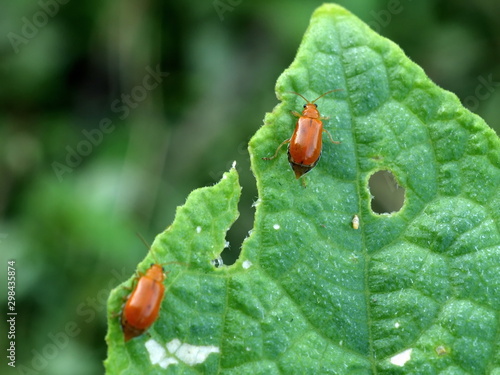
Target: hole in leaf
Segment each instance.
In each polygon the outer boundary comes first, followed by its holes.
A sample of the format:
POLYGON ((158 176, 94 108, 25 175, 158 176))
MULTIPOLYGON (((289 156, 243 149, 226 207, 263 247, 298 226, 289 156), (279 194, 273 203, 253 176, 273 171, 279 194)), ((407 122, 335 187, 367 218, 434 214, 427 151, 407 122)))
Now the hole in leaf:
POLYGON ((394 213, 400 210, 404 204, 405 194, 405 189, 399 186, 393 174, 387 170, 382 170, 376 172, 370 176, 369 185, 370 192, 373 197, 371 203, 371 208, 375 213, 380 214, 394 213))
POLYGON ((254 225, 256 206, 260 203, 260 199, 254 200, 258 195, 256 182, 253 173, 250 172, 250 156, 247 149, 248 145, 248 139, 239 143, 238 150, 239 158, 236 158, 237 162, 239 175, 239 181, 242 188, 242 192, 238 206, 239 216, 226 233, 226 237, 227 245, 219 255, 223 262, 215 267, 229 266, 233 265, 240 257, 241 249, 243 243, 250 234, 254 225))
MULTIPOLYGON (((222 262, 215 267, 228 266, 233 265, 239 258, 243 241, 250 235, 251 229, 254 225, 255 203, 252 203, 252 196, 248 196, 248 194, 242 194, 238 207, 240 216, 233 224, 226 234, 226 246, 220 254, 219 257, 222 262)), ((240 173, 240 177, 244 176, 240 173)), ((257 195, 256 190, 254 195, 257 195)))
POLYGON ((223 266, 224 263, 222 258, 220 255, 218 258, 214 259, 211 261, 213 266, 216 268, 218 268, 222 266, 223 266))

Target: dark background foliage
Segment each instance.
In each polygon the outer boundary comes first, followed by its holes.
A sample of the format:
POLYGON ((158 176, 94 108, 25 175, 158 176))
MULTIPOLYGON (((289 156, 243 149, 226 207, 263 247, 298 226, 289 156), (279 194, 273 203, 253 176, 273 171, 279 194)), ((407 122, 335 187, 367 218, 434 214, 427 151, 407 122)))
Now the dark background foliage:
MULTIPOLYGON (((235 260, 241 243, 253 225, 252 202, 258 198, 245 144, 277 103, 273 86, 280 73, 290 64, 313 11, 322 1, 233 0, 185 1, 96 1, 42 0, 38 2, 5 2, 0 7, 0 257, 5 271, 8 259, 16 261, 16 363, 41 374, 99 374, 105 357, 106 301, 109 290, 132 274, 147 251, 134 234, 140 232, 150 241, 173 221, 176 206, 182 205, 191 189, 215 183, 236 159, 244 191, 240 206, 241 216, 226 237, 232 246, 223 254, 227 264, 235 260), (156 86, 148 75, 157 70, 165 73, 156 86)), ((356 0, 339 2, 381 34, 395 41, 439 86, 454 92, 470 110, 480 115, 499 133, 500 125, 500 3, 496 0, 467 1, 463 0, 356 0)), ((2 272, 2 315, 6 317, 6 272, 2 272)), ((0 341, 5 354, 8 339, 3 332, 0 341)), ((1 319, 1 332, 8 330, 6 319, 1 319)), ((4 357, 1 366, 9 370, 4 357)))

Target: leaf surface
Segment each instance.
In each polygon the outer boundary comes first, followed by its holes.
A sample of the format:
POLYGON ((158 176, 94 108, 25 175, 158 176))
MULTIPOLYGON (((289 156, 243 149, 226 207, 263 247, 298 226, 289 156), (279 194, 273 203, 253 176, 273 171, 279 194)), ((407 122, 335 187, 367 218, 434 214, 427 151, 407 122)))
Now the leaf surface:
MULTIPOLYGON (((275 90, 282 101, 265 119, 265 124, 250 141, 249 149, 259 192, 253 231, 243 245, 239 260, 233 266, 216 268, 211 261, 223 250, 225 232, 236 218, 240 191, 235 170, 231 170, 219 184, 193 192, 178 213, 172 226, 158 236, 152 248, 158 262, 177 261, 187 263, 188 267, 170 265, 166 294, 158 320, 147 333, 124 344, 118 317, 110 318, 108 335, 109 355, 105 365, 109 374, 163 373, 210 374, 438 374, 500 373, 500 141, 484 121, 462 107, 456 96, 436 86, 395 44, 377 34, 361 21, 338 5, 326 4, 316 10, 293 63, 279 78, 275 90), (331 144, 325 136, 322 155, 316 167, 305 176, 306 187, 296 180, 282 149, 277 158, 266 162, 262 157, 272 155, 280 143, 291 136, 296 119, 289 111, 300 111, 304 101, 291 90, 311 100, 332 89, 343 89, 320 98, 316 103, 324 119, 323 124, 341 144, 331 144), (380 170, 390 171, 405 192, 404 206, 397 212, 379 215, 371 211, 370 176, 380 170), (202 362, 194 364, 185 359, 177 343, 192 345, 188 351, 207 354, 202 362), (171 364, 152 363, 151 345, 158 344, 158 357, 171 364), (360 218, 360 229, 352 228, 354 214, 360 218)), ((110 294, 109 312, 119 311, 122 297, 128 293, 119 287, 110 294)), ((151 256, 137 267, 143 272, 151 262, 151 256)))

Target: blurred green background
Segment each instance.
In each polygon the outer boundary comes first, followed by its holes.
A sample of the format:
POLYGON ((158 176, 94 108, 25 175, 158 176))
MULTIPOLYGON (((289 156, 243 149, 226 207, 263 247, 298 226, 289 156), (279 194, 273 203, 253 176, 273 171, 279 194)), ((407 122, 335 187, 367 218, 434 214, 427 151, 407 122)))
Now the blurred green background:
MULTIPOLYGON (((252 227, 254 210, 250 205, 258 198, 245 144, 277 103, 273 85, 282 71, 291 63, 311 15, 321 1, 234 0, 198 1, 96 1, 42 0, 38 2, 3 2, 0 8, 0 225, 2 316, 6 317, 6 260, 16 260, 16 365, 39 374, 102 374, 106 350, 104 339, 106 330, 105 305, 109 289, 130 276, 147 251, 135 234, 139 232, 150 241, 173 221, 176 206, 181 205, 192 189, 215 183, 236 159, 243 189, 239 218, 226 237, 232 246, 223 255, 228 264, 237 256, 241 242, 252 227), (150 71, 166 72, 154 82, 150 71)), ((393 40, 442 87, 456 93, 465 105, 481 116, 500 133, 500 6, 499 0, 464 0, 356 0, 339 2, 381 34, 393 40)), ((0 319, 2 352, 7 348, 6 318, 0 319)), ((0 373, 13 373, 3 357, 0 373)))

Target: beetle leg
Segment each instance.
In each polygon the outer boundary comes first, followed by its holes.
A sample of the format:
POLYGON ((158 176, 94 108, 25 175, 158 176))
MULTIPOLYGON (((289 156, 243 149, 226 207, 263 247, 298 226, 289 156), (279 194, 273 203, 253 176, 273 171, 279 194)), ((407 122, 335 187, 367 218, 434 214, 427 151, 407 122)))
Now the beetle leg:
POLYGON ((272 157, 264 157, 261 159, 266 160, 271 160, 277 157, 279 151, 283 145, 290 142, 290 139, 287 139, 281 143, 277 149, 275 153, 272 157))
MULTIPOLYGON (((125 303, 124 303, 121 305, 120 312, 115 312, 111 313, 110 317, 113 319, 114 319, 122 315, 122 312, 125 305, 125 303)), ((128 295, 127 295, 125 299, 128 298, 128 295)))
POLYGON ((323 131, 327 133, 329 137, 331 142, 335 144, 339 144, 342 142, 338 141, 334 141, 329 131, 324 128, 323 127, 323 131))
POLYGON ((291 111, 291 113, 295 116, 300 118, 301 117, 303 116, 298 112, 296 111, 291 111))

